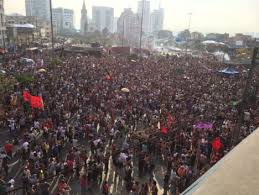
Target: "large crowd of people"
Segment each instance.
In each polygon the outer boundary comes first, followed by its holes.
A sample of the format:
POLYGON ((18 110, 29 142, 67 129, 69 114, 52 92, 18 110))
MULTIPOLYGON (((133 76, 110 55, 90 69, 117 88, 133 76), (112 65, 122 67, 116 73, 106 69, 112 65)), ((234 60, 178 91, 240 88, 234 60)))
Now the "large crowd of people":
MULTIPOLYGON (((219 160, 230 150, 232 145, 231 140, 234 129, 238 127, 238 102, 242 97, 247 75, 246 68, 241 66, 234 67, 239 71, 238 77, 230 77, 217 74, 217 71, 226 66, 209 57, 196 58, 192 57, 158 57, 152 56, 143 59, 131 60, 125 57, 105 56, 98 58, 87 56, 63 56, 60 63, 52 64, 50 54, 41 54, 29 56, 35 59, 41 58, 45 60, 41 65, 29 66, 20 63, 17 56, 12 56, 3 66, 7 77, 13 77, 13 75, 32 74, 35 79, 30 83, 15 83, 14 87, 6 90, 2 98, 2 118, 1 129, 8 128, 10 132, 10 139, 2 144, 3 148, 1 154, 1 188, 7 192, 15 194, 17 187, 30 194, 74 194, 70 182, 77 182, 81 190, 81 194, 116 194, 114 185, 120 185, 118 194, 151 195, 166 194, 176 195, 182 192, 219 160), (22 95, 25 90, 33 95, 43 97, 44 109, 31 108, 22 95), (19 158, 19 164, 22 168, 20 179, 10 175, 9 166, 14 158, 19 158), (59 184, 55 187, 51 186, 53 181, 59 184), (111 175, 115 175, 113 180, 109 179, 111 175), (157 179, 162 177, 162 182, 157 179), (39 69, 45 69, 39 73, 39 69)), ((257 102, 248 107, 245 111, 245 121, 241 124, 240 141, 256 129, 256 119, 259 111, 257 102)))

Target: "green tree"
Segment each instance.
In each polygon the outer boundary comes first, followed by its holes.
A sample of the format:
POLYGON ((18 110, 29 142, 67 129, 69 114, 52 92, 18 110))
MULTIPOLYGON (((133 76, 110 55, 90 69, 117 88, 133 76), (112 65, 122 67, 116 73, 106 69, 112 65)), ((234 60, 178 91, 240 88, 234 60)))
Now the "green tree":
POLYGON ((16 79, 19 83, 24 85, 27 86, 34 82, 34 76, 30 74, 23 74, 19 75, 16 75, 15 77, 16 79))
POLYGON ((158 39, 171 39, 173 36, 172 31, 166 30, 160 30, 160 32, 159 30, 157 35, 158 39))
POLYGON ((2 74, 0 74, 0 93, 2 94, 6 92, 8 90, 12 90, 14 87, 16 83, 16 82, 15 78, 11 76, 7 76, 2 74))
POLYGON ((191 39, 191 34, 189 30, 187 29, 183 31, 182 31, 178 34, 178 38, 183 41, 187 41, 190 37, 191 39))

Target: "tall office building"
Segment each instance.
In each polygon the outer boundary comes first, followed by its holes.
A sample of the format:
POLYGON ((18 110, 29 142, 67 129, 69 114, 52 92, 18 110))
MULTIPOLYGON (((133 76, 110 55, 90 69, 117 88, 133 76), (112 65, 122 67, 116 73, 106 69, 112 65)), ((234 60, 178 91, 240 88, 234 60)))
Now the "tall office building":
POLYGON ((120 17, 119 18, 117 24, 117 31, 120 35, 121 45, 124 46, 138 47, 139 43, 140 29, 140 19, 138 15, 132 12, 132 11, 129 7, 122 12, 120 17))
POLYGON ((85 0, 84 0, 83 5, 81 11, 81 16, 80 27, 80 31, 82 35, 86 35, 88 30, 88 25, 87 12, 85 2, 85 0))
POLYGON ((36 16, 46 21, 50 21, 50 7, 49 0, 25 0, 26 14, 26 16, 36 16))
POLYGON ((6 36, 6 25, 5 21, 4 6, 4 1, 2 0, 0 0, 0 47, 5 48, 6 36))
POLYGON ((63 8, 56 8, 52 9, 52 18, 53 24, 56 28, 58 34, 60 34, 62 32, 63 24, 63 8))
POLYGON ((142 2, 142 0, 138 2, 138 8, 137 13, 140 18, 142 17, 142 9, 143 11, 143 25, 142 23, 143 28, 143 32, 148 33, 151 31, 150 24, 150 1, 144 0, 142 2))
POLYGON ((110 7, 94 6, 93 5, 92 12, 92 19, 94 24, 96 25, 96 29, 101 32, 106 28, 107 28, 109 32, 113 32, 113 28, 114 14, 114 9, 110 7))
POLYGON ((164 9, 162 8, 157 9, 159 10, 153 10, 152 14, 151 12, 150 21, 150 32, 156 32, 162 30, 163 30, 164 18, 164 9))
POLYGON ((53 25, 57 28, 57 32, 60 33, 65 30, 66 31, 72 31, 74 28, 74 11, 70 9, 57 8, 53 8, 55 9, 52 9, 53 17, 53 25))
POLYGON ((63 14, 63 29, 72 30, 74 29, 74 11, 70 9, 64 9, 63 14))
POLYGON ((119 17, 118 19, 118 17, 114 17, 113 22, 113 33, 116 33, 117 31, 117 25, 119 17))

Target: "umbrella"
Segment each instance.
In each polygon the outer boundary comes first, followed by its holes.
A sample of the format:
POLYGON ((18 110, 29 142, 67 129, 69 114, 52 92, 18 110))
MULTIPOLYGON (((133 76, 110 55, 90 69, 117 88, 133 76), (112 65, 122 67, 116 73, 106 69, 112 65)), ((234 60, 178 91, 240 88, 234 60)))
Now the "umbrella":
POLYGON ((40 69, 36 72, 40 73, 47 72, 45 69, 40 69))
POLYGON ((121 91, 127 93, 129 93, 131 91, 127 88, 122 88, 121 91))

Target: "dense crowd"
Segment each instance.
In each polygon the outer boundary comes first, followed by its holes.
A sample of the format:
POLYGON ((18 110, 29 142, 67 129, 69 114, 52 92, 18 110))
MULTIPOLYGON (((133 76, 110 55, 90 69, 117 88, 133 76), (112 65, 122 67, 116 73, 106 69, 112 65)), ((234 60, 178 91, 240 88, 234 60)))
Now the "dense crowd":
MULTIPOLYGON (((1 155, 1 186, 5 186, 5 190, 15 194, 14 189, 21 186, 23 190, 31 194, 68 194, 73 191, 68 182, 75 181, 81 186, 81 194, 112 193, 111 187, 115 184, 118 178, 121 185, 120 194, 132 194, 136 195, 159 194, 159 187, 162 186, 164 194, 176 195, 182 192, 219 160, 231 149, 231 138, 234 130, 238 124, 238 110, 236 102, 240 101, 245 85, 247 73, 245 67, 234 67, 241 73, 236 77, 230 77, 217 74, 217 70, 226 67, 209 57, 198 58, 188 57, 150 57, 140 60, 109 56, 98 58, 87 56, 68 56, 62 57, 62 63, 50 66, 50 59, 48 55, 40 54, 46 63, 41 67, 29 67, 18 62, 16 57, 11 57, 4 67, 7 74, 34 74, 34 80, 31 84, 17 83, 13 89, 8 90, 3 97, 3 116, 2 129, 8 127, 10 131, 10 139, 2 144, 3 148, 1 155), (44 109, 32 109, 23 98, 24 89, 34 95, 43 97, 44 109), (15 156, 19 158, 19 162, 22 167, 22 178, 18 181, 9 174, 9 165, 15 156), (201 123, 212 123, 211 127, 198 128, 194 125, 201 123), (52 192, 50 183, 55 179, 58 183, 57 188, 52 192), (214 148, 212 143, 218 137, 220 141, 219 148, 214 148), (40 68, 44 68, 47 72, 36 72, 40 68), (115 179, 110 181, 109 176, 115 174, 115 179), (162 183, 158 181, 156 177, 162 177, 162 183)), ((246 117, 240 131, 240 141, 256 128, 255 119, 258 114, 258 102, 246 109, 246 117)), ((36 59, 40 56, 31 56, 36 59)))

